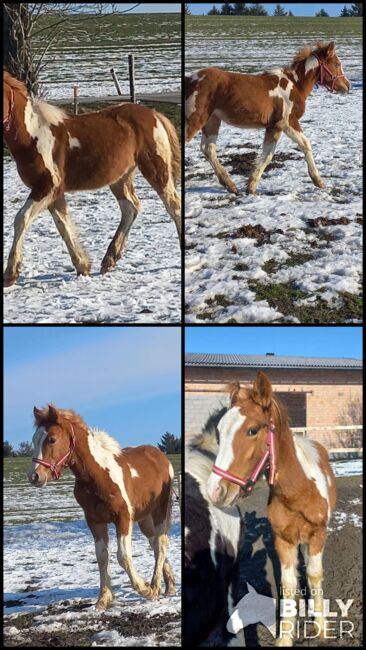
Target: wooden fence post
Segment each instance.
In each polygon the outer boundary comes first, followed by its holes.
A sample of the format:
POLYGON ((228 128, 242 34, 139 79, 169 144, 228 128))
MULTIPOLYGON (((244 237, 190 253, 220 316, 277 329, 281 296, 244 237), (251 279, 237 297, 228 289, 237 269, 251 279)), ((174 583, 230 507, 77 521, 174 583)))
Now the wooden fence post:
POLYGON ((112 75, 117 91, 118 95, 122 95, 122 93, 118 79, 116 74, 114 68, 111 68, 110 71, 112 75))
POLYGON ((74 110, 74 114, 77 115, 78 113, 78 86, 76 85, 74 85, 74 92, 73 90, 74 98, 73 102, 74 110))
POLYGON ((134 68, 134 56, 135 55, 132 54, 128 55, 129 73, 130 99, 132 103, 135 103, 135 89, 134 68))

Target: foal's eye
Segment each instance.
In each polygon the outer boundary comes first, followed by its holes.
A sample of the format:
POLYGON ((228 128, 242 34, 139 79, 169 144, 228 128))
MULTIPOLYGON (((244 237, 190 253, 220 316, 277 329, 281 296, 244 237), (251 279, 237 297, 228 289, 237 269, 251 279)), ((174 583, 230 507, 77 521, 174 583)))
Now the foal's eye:
POLYGON ((250 428, 249 430, 248 428, 247 435, 250 436, 254 436, 258 433, 258 429, 254 428, 250 428))
POLYGON ((51 444, 55 443, 56 439, 52 437, 48 437, 48 442, 51 444))

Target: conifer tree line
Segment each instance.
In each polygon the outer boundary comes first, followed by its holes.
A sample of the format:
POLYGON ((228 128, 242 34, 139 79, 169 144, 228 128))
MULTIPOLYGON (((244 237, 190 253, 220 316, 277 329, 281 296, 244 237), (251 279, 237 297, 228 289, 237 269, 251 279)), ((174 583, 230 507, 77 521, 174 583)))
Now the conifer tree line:
MULTIPOLYGON (((268 16, 268 13, 263 4, 255 3, 250 4, 244 3, 224 3, 218 6, 214 5, 208 12, 207 15, 219 15, 232 16, 236 15, 259 16, 268 16)), ((350 8, 344 6, 339 15, 341 17, 361 17, 363 14, 362 3, 353 3, 350 8)), ((272 16, 284 16, 293 17, 292 10, 286 11, 282 5, 278 4, 277 3, 272 16)), ((329 15, 323 8, 314 15, 317 17, 329 17, 329 15)), ((191 13, 188 2, 185 6, 185 14, 190 15, 191 13)))

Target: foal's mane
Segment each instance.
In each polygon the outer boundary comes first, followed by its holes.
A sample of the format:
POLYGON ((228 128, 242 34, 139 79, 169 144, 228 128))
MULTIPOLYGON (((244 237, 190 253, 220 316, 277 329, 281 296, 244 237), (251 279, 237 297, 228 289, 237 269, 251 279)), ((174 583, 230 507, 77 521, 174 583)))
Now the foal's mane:
POLYGON ((318 50, 325 49, 328 45, 328 43, 318 41, 315 47, 305 46, 299 49, 295 55, 290 65, 290 68, 295 68, 299 64, 303 62, 311 55, 314 50, 318 50))
MULTIPOLYGON (((48 103, 40 99, 31 99, 33 108, 43 122, 47 124, 56 124, 71 116, 68 112, 58 107, 48 103)), ((8 72, 4 70, 4 82, 8 84, 15 91, 22 95, 25 99, 29 98, 29 93, 24 83, 14 77, 8 72)))

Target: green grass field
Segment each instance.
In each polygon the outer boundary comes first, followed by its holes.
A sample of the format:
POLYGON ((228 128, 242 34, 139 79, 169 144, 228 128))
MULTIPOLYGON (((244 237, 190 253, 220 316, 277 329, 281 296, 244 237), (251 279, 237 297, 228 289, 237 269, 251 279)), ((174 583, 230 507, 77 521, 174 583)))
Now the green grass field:
POLYGON ((185 31, 187 36, 204 35, 214 35, 216 29, 220 29, 220 38, 226 30, 228 38, 239 38, 244 35, 248 37, 251 33, 256 34, 261 31, 271 34, 274 39, 287 33, 292 36, 301 35, 308 36, 313 34, 314 39, 321 38, 323 34, 332 34, 334 38, 346 35, 351 39, 353 35, 362 35, 362 18, 340 18, 292 17, 224 16, 186 16, 185 23, 185 31))

